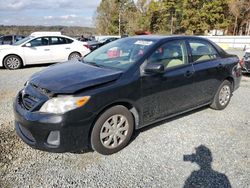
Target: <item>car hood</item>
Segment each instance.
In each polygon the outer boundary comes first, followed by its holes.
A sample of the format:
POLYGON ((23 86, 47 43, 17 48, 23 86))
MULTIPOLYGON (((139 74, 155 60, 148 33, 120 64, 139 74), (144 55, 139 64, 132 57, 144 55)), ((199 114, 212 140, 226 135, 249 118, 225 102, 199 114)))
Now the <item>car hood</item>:
POLYGON ((91 65, 75 60, 76 61, 71 61, 63 63, 56 64, 49 67, 41 71, 34 74, 29 81, 31 83, 40 88, 49 90, 53 93, 58 94, 71 94, 76 92, 80 90, 114 81, 119 78, 123 71, 117 70, 98 67, 91 65))
POLYGON ((14 47, 11 45, 0 45, 0 50, 12 48, 14 47))

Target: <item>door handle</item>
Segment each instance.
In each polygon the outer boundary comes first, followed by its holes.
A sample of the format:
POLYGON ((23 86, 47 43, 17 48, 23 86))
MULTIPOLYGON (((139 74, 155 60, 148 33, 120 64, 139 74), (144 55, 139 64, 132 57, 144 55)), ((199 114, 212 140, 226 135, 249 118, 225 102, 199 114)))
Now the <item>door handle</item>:
POLYGON ((66 49, 70 49, 70 47, 66 47, 68 48, 64 48, 66 49))
POLYGON ((44 51, 50 51, 50 49, 44 49, 44 51))
POLYGON ((194 73, 194 71, 188 71, 190 70, 186 71, 187 72, 183 75, 188 78, 192 76, 194 73))

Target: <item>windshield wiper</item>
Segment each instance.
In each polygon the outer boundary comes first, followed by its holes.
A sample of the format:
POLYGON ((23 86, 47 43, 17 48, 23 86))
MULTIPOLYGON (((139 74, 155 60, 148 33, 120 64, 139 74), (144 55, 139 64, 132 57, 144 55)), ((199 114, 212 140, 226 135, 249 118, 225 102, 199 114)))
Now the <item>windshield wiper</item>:
POLYGON ((82 62, 88 64, 98 67, 105 67, 102 65, 98 64, 94 62, 89 62, 82 60, 82 62))

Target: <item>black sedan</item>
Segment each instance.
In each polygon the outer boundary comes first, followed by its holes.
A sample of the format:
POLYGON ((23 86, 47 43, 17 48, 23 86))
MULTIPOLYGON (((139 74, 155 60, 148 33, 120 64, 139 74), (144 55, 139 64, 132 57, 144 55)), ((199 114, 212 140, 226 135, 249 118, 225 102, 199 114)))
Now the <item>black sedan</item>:
POLYGON ((88 46, 91 51, 95 50, 100 47, 111 42, 116 40, 120 38, 117 37, 108 37, 110 38, 105 38, 99 41, 90 41, 86 42, 88 43, 88 46))
POLYGON ((242 60, 241 59, 242 72, 245 73, 250 73, 250 50, 247 50, 245 53, 245 54, 242 60))
POLYGON ((121 39, 108 44, 92 52, 81 60, 53 65, 33 75, 26 83, 23 89, 18 93, 14 103, 15 125, 17 133, 25 143, 37 149, 55 152, 75 151, 89 146, 98 152, 104 154, 111 154, 120 150, 128 144, 133 131, 154 123, 207 105, 216 110, 222 110, 229 104, 232 94, 239 86, 241 78, 241 71, 238 56, 228 54, 215 44, 204 38, 184 36, 138 36, 121 39))

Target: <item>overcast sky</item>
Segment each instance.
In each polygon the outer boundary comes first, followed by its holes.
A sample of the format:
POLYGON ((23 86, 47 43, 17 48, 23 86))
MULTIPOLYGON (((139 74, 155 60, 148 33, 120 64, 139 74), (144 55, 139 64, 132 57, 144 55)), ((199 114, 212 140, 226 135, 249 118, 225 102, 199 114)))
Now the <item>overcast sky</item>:
POLYGON ((92 18, 96 9, 99 4, 101 0, 0 0, 0 25, 54 25, 77 26, 93 26, 92 18))

